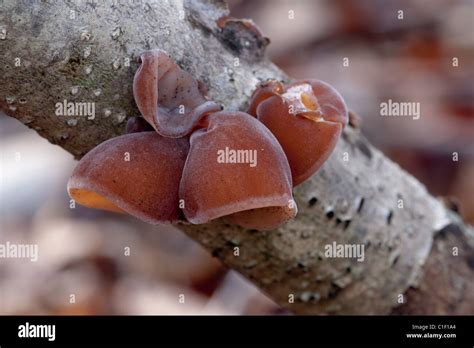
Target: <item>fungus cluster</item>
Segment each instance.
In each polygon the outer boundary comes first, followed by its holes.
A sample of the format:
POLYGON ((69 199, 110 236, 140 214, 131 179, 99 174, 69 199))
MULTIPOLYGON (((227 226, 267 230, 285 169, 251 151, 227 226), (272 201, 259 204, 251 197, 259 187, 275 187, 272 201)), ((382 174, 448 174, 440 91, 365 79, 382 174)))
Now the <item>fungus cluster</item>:
POLYGON ((133 87, 135 101, 143 117, 132 117, 127 124, 126 134, 101 143, 81 159, 68 182, 68 192, 73 199, 84 206, 118 212, 125 212, 152 224, 183 222, 202 224, 221 217, 230 222, 247 228, 272 229, 295 217, 297 208, 292 196, 292 188, 305 180, 318 170, 333 150, 347 120, 347 109, 341 96, 330 86, 323 82, 315 80, 298 81, 287 86, 272 80, 259 85, 253 94, 248 113, 240 112, 222 111, 220 105, 208 99, 203 85, 182 69, 162 50, 152 50, 141 54, 141 64, 135 75, 133 87), (241 158, 227 161, 217 160, 224 148, 246 155, 250 150, 254 156, 253 166, 241 158))

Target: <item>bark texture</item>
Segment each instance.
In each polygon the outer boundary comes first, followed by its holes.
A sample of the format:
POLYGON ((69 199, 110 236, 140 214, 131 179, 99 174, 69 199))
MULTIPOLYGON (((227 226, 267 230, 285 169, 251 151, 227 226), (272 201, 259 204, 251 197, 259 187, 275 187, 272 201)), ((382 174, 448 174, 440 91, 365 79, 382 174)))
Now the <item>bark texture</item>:
MULTIPOLYGON (((472 230, 440 201, 430 195, 422 185, 367 142, 357 129, 348 127, 331 158, 314 177, 294 190, 299 210, 297 218, 277 230, 264 232, 243 229, 216 221, 208 225, 178 227, 209 250, 227 265, 247 277, 279 304, 297 314, 357 314, 474 313, 474 247, 472 230), (365 257, 361 263, 354 258, 329 258, 325 256, 325 245, 333 244, 359 244, 365 246, 365 257)), ((2 111, 34 129, 42 136, 79 158, 100 142, 122 133, 127 117, 139 114, 132 97, 132 79, 138 63, 136 58, 143 50, 157 48, 165 49, 178 64, 208 86, 210 96, 230 110, 244 110, 256 82, 270 78, 287 80, 286 76, 263 56, 267 40, 246 25, 233 21, 223 29, 217 27, 216 20, 228 14, 227 6, 219 0, 117 1, 24 1, 4 0, 0 6, 0 73, 3 79, 0 89, 0 107, 2 111), (95 102, 96 118, 56 116, 55 104, 64 100, 71 102, 95 102)))

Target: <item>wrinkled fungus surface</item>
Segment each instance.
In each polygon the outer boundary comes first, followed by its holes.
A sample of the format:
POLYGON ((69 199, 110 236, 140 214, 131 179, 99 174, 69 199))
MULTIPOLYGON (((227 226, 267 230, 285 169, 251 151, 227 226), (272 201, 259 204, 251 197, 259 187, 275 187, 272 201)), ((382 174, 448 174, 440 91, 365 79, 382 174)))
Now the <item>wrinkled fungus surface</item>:
POLYGON ((189 155, 186 162, 180 187, 180 196, 186 203, 184 211, 187 220, 193 223, 204 223, 219 217, 250 209, 277 206, 285 206, 292 198, 292 185, 290 168, 281 147, 276 139, 265 126, 249 115, 241 112, 218 112, 207 116, 207 127, 196 131, 191 135, 189 155), (226 149, 238 151, 242 154, 240 161, 233 161, 230 157, 223 163, 218 161, 219 153, 225 153, 226 149), (255 167, 247 159, 252 156, 256 159, 255 167))
POLYGON ((300 184, 316 172, 328 158, 334 149, 348 118, 348 112, 344 101, 338 92, 332 87, 324 82, 316 80, 302 80, 288 86, 282 91, 280 85, 276 82, 267 84, 262 91, 254 93, 249 111, 271 130, 283 148, 288 159, 291 168, 294 186, 300 184))
POLYGON ((220 110, 220 105, 207 99, 204 95, 199 83, 192 75, 181 69, 163 50, 152 50, 144 53, 140 56, 141 64, 135 75, 133 86, 134 97, 138 107, 143 116, 156 130, 161 135, 167 137, 181 137, 190 133, 202 117, 208 113, 220 110))
POLYGON ((84 156, 74 170, 68 184, 68 191, 71 197, 78 203, 89 207, 115 211, 124 211, 147 222, 155 224, 176 222, 180 219, 181 212, 178 205, 178 195, 179 183, 188 150, 188 142, 185 138, 175 139, 162 137, 155 132, 143 132, 123 135, 109 140, 100 144, 84 156))

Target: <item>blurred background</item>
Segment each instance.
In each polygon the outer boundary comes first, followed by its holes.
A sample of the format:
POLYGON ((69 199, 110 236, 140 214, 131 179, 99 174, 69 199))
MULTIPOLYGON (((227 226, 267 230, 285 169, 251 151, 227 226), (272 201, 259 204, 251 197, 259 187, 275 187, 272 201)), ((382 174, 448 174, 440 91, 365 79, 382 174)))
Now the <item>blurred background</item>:
MULTIPOLYGON (((340 91, 349 106, 361 119, 363 133, 388 156, 426 185, 432 195, 456 197, 465 220, 474 224, 474 0, 296 0, 230 0, 231 14, 235 17, 253 19, 271 41, 266 54, 293 78, 317 78, 327 81, 340 91), (380 103, 389 100, 421 103, 421 118, 380 117, 380 103), (453 152, 458 153, 458 161, 453 161, 453 152)), ((0 259, 0 314, 287 314, 237 273, 228 270, 178 230, 147 225, 133 218, 79 207, 70 210, 66 187, 67 179, 75 163, 71 155, 51 144, 15 120, 0 113, 0 228, 0 243, 38 244, 39 258, 36 263, 26 259, 0 259)))

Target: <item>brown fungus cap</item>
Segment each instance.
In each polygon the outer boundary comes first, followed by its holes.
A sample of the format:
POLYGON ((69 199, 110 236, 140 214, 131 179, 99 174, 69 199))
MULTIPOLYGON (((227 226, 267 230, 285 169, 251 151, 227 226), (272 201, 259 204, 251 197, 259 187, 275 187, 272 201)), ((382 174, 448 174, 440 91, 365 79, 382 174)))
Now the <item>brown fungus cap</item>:
POLYGON ((178 138, 189 134, 194 128, 201 118, 208 113, 217 111, 221 109, 217 103, 207 100, 203 94, 203 90, 196 79, 190 74, 182 69, 162 50, 145 51, 140 57, 141 64, 134 77, 133 88, 135 101, 142 115, 155 129, 161 136, 178 138))
POLYGON ((82 158, 74 170, 68 182, 68 191, 71 197, 78 203, 88 207, 128 213, 140 219, 153 224, 171 223, 180 220, 181 212, 179 208, 178 191, 181 175, 189 147, 187 139, 179 139, 165 138, 154 132, 139 132, 120 136, 101 143, 82 158))
POLYGON ((302 80, 289 85, 282 92, 278 82, 269 82, 264 86, 259 88, 254 92, 249 111, 254 113, 261 122, 266 125, 279 141, 288 159, 292 172, 293 186, 300 184, 316 172, 329 157, 335 147, 348 118, 348 113, 346 105, 343 99, 337 91, 327 83, 317 80, 302 80))
POLYGON ((184 200, 184 213, 188 221, 195 224, 205 223, 217 218, 254 209, 274 207, 280 207, 280 209, 264 209, 259 214, 261 222, 255 219, 257 213, 251 212, 231 217, 232 221, 239 224, 242 222, 246 227, 263 229, 273 227, 287 220, 290 214, 292 218, 296 213, 296 206, 289 214, 286 208, 292 200, 292 185, 291 172, 287 160, 279 143, 266 127, 248 114, 239 112, 219 112, 208 115, 205 119, 205 128, 197 130, 191 135, 189 156, 186 161, 180 186, 180 198, 184 200))

